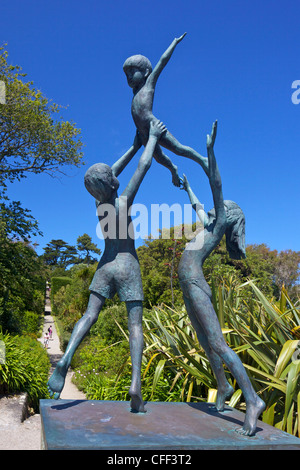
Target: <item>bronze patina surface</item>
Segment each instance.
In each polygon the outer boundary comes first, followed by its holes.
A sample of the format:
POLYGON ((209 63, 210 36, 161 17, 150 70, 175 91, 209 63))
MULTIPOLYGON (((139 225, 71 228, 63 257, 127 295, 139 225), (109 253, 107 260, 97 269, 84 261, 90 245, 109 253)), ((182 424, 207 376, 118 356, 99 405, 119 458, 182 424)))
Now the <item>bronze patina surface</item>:
POLYGON ((213 404, 207 403, 177 403, 147 402, 146 407, 147 413, 136 413, 130 412, 130 403, 114 401, 72 400, 61 400, 57 401, 46 399, 40 401, 43 448, 51 450, 59 449, 72 450, 133 450, 236 450, 300 450, 300 439, 279 430, 258 420, 255 436, 244 436, 236 432, 235 428, 240 428, 244 421, 244 413, 227 406, 224 412, 217 412, 213 404))

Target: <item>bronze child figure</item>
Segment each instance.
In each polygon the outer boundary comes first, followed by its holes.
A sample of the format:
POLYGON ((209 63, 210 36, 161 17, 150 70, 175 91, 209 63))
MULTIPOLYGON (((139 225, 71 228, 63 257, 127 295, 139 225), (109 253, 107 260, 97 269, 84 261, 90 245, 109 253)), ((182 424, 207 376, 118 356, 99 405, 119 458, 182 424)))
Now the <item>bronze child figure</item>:
POLYGON ((121 301, 125 301, 127 307, 130 350, 132 363, 132 378, 129 393, 131 397, 131 409, 138 412, 144 412, 144 404, 141 391, 141 365, 143 349, 142 315, 143 311, 143 292, 139 262, 136 252, 133 232, 129 233, 129 227, 133 225, 128 210, 132 204, 136 194, 144 177, 151 166, 153 154, 158 140, 167 129, 160 121, 150 122, 149 138, 139 162, 138 166, 127 186, 119 197, 117 192, 119 185, 117 177, 132 158, 141 145, 137 136, 131 149, 111 167, 103 163, 92 165, 85 174, 85 187, 96 200, 97 205, 105 204, 113 209, 113 217, 107 222, 112 224, 116 230, 108 230, 105 239, 105 249, 98 266, 90 287, 90 297, 86 312, 75 326, 65 352, 48 382, 48 389, 51 397, 58 399, 64 386, 65 378, 73 356, 79 345, 97 319, 106 299, 112 298, 117 292, 121 301))
POLYGON ((244 423, 242 428, 237 430, 239 433, 250 436, 255 433, 257 420, 259 416, 265 408, 265 404, 256 394, 241 361, 236 353, 231 350, 224 339, 219 322, 211 301, 211 290, 203 275, 202 267, 205 260, 226 234, 226 243, 229 254, 233 259, 240 259, 245 257, 245 220, 243 212, 237 204, 232 201, 223 201, 222 184, 213 149, 217 130, 217 122, 215 122, 210 136, 207 136, 208 168, 208 176, 214 202, 214 209, 205 214, 202 206, 192 190, 185 176, 182 181, 183 188, 188 194, 191 203, 204 227, 202 232, 198 233, 195 238, 188 243, 180 260, 178 271, 180 285, 182 290, 188 315, 196 331, 199 342, 202 346, 209 360, 217 380, 218 389, 216 407, 219 412, 224 410, 225 402, 233 393, 233 389, 227 381, 223 367, 223 361, 235 378, 243 393, 246 403, 246 414, 244 423))
MULTIPOLYGON (((135 55, 128 58, 123 65, 123 69, 126 75, 128 84, 133 90, 133 96, 131 110, 133 119, 144 146, 148 140, 150 122, 158 120, 152 113, 155 89, 157 81, 162 71, 170 59, 177 45, 185 37, 186 33, 179 38, 175 38, 169 47, 164 53, 153 70, 149 59, 141 55, 135 55)), ((203 157, 197 152, 190 147, 183 145, 167 130, 160 138, 154 152, 154 158, 171 171, 173 184, 180 187, 180 179, 177 172, 177 168, 163 152, 161 146, 171 151, 177 155, 184 156, 193 160, 201 164, 207 174, 207 159, 203 157)))

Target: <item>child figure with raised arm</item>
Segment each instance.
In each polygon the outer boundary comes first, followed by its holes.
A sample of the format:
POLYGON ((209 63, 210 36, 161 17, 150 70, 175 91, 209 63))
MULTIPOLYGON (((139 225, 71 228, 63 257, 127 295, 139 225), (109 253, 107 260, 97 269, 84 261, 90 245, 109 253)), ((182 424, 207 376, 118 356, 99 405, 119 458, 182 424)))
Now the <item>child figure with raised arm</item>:
POLYGON ((95 199, 98 207, 102 205, 106 207, 105 212, 109 206, 113 215, 101 225, 104 218, 99 216, 100 224, 105 236, 105 248, 90 287, 90 297, 86 312, 76 324, 67 347, 63 356, 59 361, 53 373, 48 382, 48 389, 51 397, 58 399, 65 383, 65 378, 73 356, 77 348, 97 319, 106 299, 113 298, 117 292, 120 300, 126 303, 128 318, 129 339, 132 367, 132 375, 129 393, 131 397, 131 408, 138 412, 144 412, 144 404, 141 391, 141 365, 143 349, 142 315, 143 311, 143 292, 140 268, 135 248, 134 234, 130 230, 132 223, 128 210, 131 206, 142 181, 151 165, 154 150, 159 137, 167 130, 161 122, 150 123, 149 139, 140 158, 137 168, 123 192, 118 196, 119 181, 116 177, 125 167, 139 148, 140 144, 137 136, 132 147, 111 167, 103 163, 92 165, 85 174, 85 187, 95 199), (105 232, 106 223, 114 227, 105 232))
MULTIPOLYGON (((164 53, 153 70, 149 59, 141 55, 135 55, 128 58, 123 65, 123 69, 127 77, 128 84, 133 90, 133 97, 131 109, 134 122, 139 133, 143 145, 145 145, 148 139, 150 122, 159 120, 153 114, 152 110, 156 83, 162 71, 170 59, 177 45, 186 36, 185 32, 181 37, 175 38, 169 47, 164 53)), ((177 172, 177 168, 163 152, 160 145, 178 155, 187 157, 199 163, 207 174, 208 170, 207 159, 190 147, 183 145, 168 131, 160 137, 159 142, 156 146, 154 154, 155 159, 170 170, 172 174, 172 181, 175 186, 180 186, 180 179, 177 172)))
POLYGON ((255 391, 243 365, 238 355, 229 347, 224 338, 218 318, 213 306, 211 290, 204 277, 202 266, 205 260, 226 234, 226 244, 229 255, 232 259, 240 259, 245 258, 245 218, 241 209, 235 202, 223 199, 222 183, 214 152, 214 146, 217 129, 217 121, 213 126, 211 135, 207 136, 208 170, 208 176, 214 202, 214 208, 206 214, 198 199, 192 190, 186 177, 182 178, 183 188, 187 193, 192 205, 204 227, 203 233, 198 235, 186 245, 178 266, 178 276, 187 312, 196 332, 199 342, 205 351, 217 380, 218 388, 216 407, 218 411, 223 411, 225 407, 225 401, 229 399, 234 392, 225 375, 223 364, 224 362, 234 377, 243 393, 246 403, 246 413, 243 427, 236 430, 241 434, 249 436, 255 434, 258 418, 265 408, 265 404, 255 391))

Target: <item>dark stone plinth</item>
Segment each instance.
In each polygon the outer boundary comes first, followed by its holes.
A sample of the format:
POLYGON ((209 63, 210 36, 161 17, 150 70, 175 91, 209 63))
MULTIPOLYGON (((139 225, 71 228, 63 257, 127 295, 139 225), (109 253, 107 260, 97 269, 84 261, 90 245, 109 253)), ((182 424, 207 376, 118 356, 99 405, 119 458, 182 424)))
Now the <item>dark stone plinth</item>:
POLYGON ((256 435, 252 437, 240 436, 235 430, 243 425, 244 417, 243 413, 227 406, 223 413, 215 412, 213 405, 208 403, 176 403, 148 402, 146 406, 147 413, 131 413, 129 402, 109 401, 77 400, 40 400, 40 409, 42 424, 42 440, 44 449, 87 450, 97 449, 106 450, 169 450, 173 449, 188 450, 283 450, 291 449, 300 450, 300 439, 297 438, 259 421, 256 435))

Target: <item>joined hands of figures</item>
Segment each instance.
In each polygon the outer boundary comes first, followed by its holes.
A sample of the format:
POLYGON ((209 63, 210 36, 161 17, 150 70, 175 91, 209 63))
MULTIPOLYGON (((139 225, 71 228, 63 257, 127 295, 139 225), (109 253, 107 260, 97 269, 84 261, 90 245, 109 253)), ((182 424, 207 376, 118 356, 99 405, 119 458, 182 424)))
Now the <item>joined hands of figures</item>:
POLYGON ((189 186, 189 184, 187 178, 185 174, 184 173, 182 179, 180 176, 179 180, 180 178, 180 189, 183 190, 187 191, 187 190, 189 186))
POLYGON ((150 133, 158 138, 162 136, 161 135, 167 131, 167 129, 165 125, 160 121, 154 121, 154 120, 150 122, 150 133))

